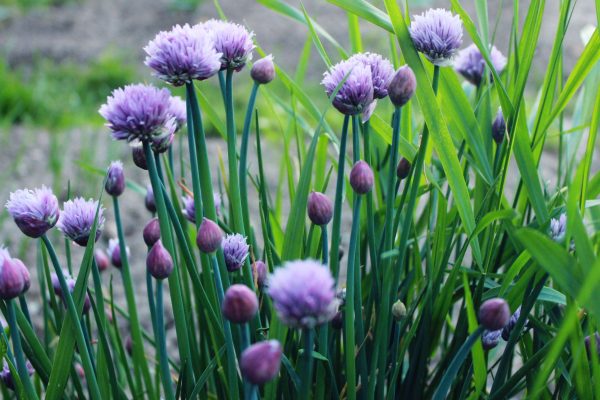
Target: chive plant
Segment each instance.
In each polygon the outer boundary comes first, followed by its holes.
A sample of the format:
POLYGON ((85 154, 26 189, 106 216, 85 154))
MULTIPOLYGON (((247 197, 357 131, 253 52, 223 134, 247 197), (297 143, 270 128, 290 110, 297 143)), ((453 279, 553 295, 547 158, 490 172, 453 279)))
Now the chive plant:
POLYGON ((592 164, 599 122, 600 37, 594 28, 578 60, 565 64, 564 47, 575 0, 560 1, 554 44, 539 87, 535 87, 534 55, 546 2, 532 2, 525 15, 514 14, 509 49, 499 48, 485 2, 476 2, 476 19, 469 15, 458 0, 451 0, 452 11, 436 8, 415 16, 392 0, 384 0, 380 9, 365 0, 328 0, 346 12, 352 55, 306 12, 283 2, 258 2, 309 27, 307 41, 293 78, 259 47, 252 32, 233 22, 213 20, 160 32, 145 48, 147 65, 158 79, 185 94, 185 100, 151 84, 134 84, 115 89, 99 111, 114 139, 130 144, 135 165, 145 171, 150 182, 144 203, 152 215, 139 232, 146 244, 146 297, 136 296, 135 268, 126 241, 120 195, 139 184, 125 181, 126 167, 119 161, 111 163, 95 200, 76 197, 61 204, 49 188, 15 190, 5 206, 22 234, 37 241, 37 281, 31 282, 29 266, 0 246, 0 308, 7 323, 2 322, 0 387, 4 398, 149 398, 314 399, 479 398, 600 398, 600 310, 599 211, 600 179, 592 164), (305 90, 311 45, 315 47, 325 69, 322 100, 312 99, 305 90), (205 132, 205 118, 223 132, 227 148, 227 167, 216 171, 205 132), (363 50, 360 21, 374 24, 389 43, 389 56, 363 50), (560 167, 555 180, 543 184, 539 160, 558 135, 560 167), (286 152, 290 149, 288 132, 296 133, 297 153, 272 158, 262 121, 272 121, 267 128, 282 134, 286 152), (106 219, 101 188, 110 195, 117 235, 105 254, 98 244, 106 219), (39 285, 41 312, 28 307, 31 285, 39 285), (281 170, 278 188, 271 192, 265 169, 281 170), (55 246, 54 226, 64 235, 65 257, 55 246), (235 115, 245 111, 239 149, 235 115), (118 285, 125 293, 125 307, 120 307, 113 294, 118 285), (244 78, 252 83, 249 95, 237 96, 244 78), (111 264, 121 272, 108 281, 102 278, 111 264), (222 202, 212 183, 222 181, 226 200, 222 202), (80 261, 71 252, 71 242, 85 249, 80 261), (342 59, 334 64, 327 48, 335 48, 342 59), (202 81, 219 79, 217 91, 202 81), (234 100, 248 96, 242 111, 234 100), (283 195, 285 185, 290 193, 289 209, 283 195), (253 52, 264 55, 251 66, 253 52), (177 341, 166 341, 171 328, 177 341), (299 175, 289 174, 298 162, 299 175), (221 103, 225 122, 218 116, 221 103))

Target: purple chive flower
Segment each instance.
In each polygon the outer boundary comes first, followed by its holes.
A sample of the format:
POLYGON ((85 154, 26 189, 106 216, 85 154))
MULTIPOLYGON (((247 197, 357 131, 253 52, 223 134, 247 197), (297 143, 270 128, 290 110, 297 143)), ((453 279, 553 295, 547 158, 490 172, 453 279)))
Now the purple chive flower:
POLYGON ((497 144, 500 144, 503 140, 506 133, 506 129, 507 129, 505 120, 501 109, 499 109, 495 119, 492 124, 492 137, 497 144))
POLYGON ((185 100, 178 96, 172 96, 170 100, 170 104, 169 111, 174 118, 175 116, 176 127, 175 131, 178 131, 181 127, 187 123, 187 108, 185 100))
POLYGON ((243 68, 247 61, 252 60, 252 52, 255 47, 253 40, 254 34, 241 25, 230 22, 212 19, 206 22, 202 25, 212 40, 215 48, 216 52, 221 53, 221 70, 230 69, 234 70, 238 72, 243 68))
POLYGON ((160 227, 159 222, 157 218, 152 218, 146 225, 143 230, 143 238, 145 243, 149 248, 153 246, 160 238, 160 227))
MULTIPOLYGON (((515 311, 510 318, 508 323, 506 324, 502 330, 502 338, 506 341, 508 341, 511 333, 520 317, 521 313, 521 306, 519 306, 515 311)), ((525 325, 527 324, 527 320, 526 319, 525 325)))
POLYGON ((104 250, 97 248, 94 251, 94 258, 99 271, 101 272, 109 268, 110 264, 110 260, 108 256, 104 250))
POLYGON ((551 239, 559 243, 563 242, 565 238, 567 225, 566 214, 562 213, 557 219, 553 218, 551 219, 550 224, 549 234, 551 239))
POLYGON ((335 291, 335 282, 328 268, 314 260, 298 260, 285 263, 282 267, 277 268, 268 280, 268 293, 273 300, 274 306, 280 319, 287 325, 297 328, 312 328, 327 322, 333 318, 337 310, 338 302, 335 291))
POLYGON ((184 206, 183 210, 182 211, 184 217, 189 221, 193 223, 195 223, 196 219, 195 218, 195 209, 194 198, 191 196, 187 195, 182 198, 182 199, 184 206))
POLYGON ((410 100, 416 91, 417 83, 414 73, 408 65, 404 65, 398 69, 388 87, 388 91, 391 102, 397 107, 402 107, 410 100))
MULTIPOLYGON (((479 49, 475 44, 472 44, 459 52, 454 64, 455 70, 458 72, 473 85, 479 86, 483 80, 486 63, 479 49)), ((492 64, 499 75, 505 68, 507 61, 506 57, 493 45, 490 52, 492 64)))
POLYGON ((325 73, 321 84, 324 86, 327 96, 330 97, 341 82, 344 82, 338 91, 332 102, 336 109, 345 115, 356 115, 366 110, 373 101, 374 91, 371 72, 371 68, 367 65, 355 61, 357 60, 344 60, 333 66, 325 73))
POLYGON ((132 146, 132 158, 135 165, 140 168, 144 170, 148 170, 148 168, 143 146, 138 144, 139 145, 132 146))
MULTIPOLYGON (((64 302, 66 307, 66 301, 57 275, 54 271, 51 275, 51 281, 55 294, 64 302)), ((76 281, 67 271, 63 270, 65 281, 70 293, 72 294, 76 285, 76 281)), ((83 314, 87 313, 91 307, 91 303, 87 293, 84 301, 83 314)))
POLYGON ((247 243, 246 238, 240 234, 228 234, 223 240, 221 246, 222 246, 226 265, 228 271, 232 272, 240 269, 248 256, 249 252, 249 246, 247 243))
MULTIPOLYGON (((3 369, 0 372, 0 379, 7 388, 13 391, 15 390, 15 381, 13 377, 12 373, 6 361, 4 361, 3 369)), ((26 361, 26 368, 30 377, 33 375, 35 371, 32 365, 29 361, 26 361)))
POLYGON ((147 185, 146 190, 145 202, 145 206, 148 211, 152 213, 156 213, 156 207, 154 195, 153 190, 151 185, 147 185))
POLYGON ((371 191, 373 187, 374 183, 374 176, 373 172, 371 168, 364 160, 358 160, 353 167, 350 173, 349 181, 352 187, 357 194, 365 194, 371 191))
POLYGON ((501 298, 493 298, 484 302, 480 307, 478 316, 481 324, 484 328, 491 331, 500 330, 509 322, 510 312, 507 302, 501 298))
MULTIPOLYGON (((116 239, 110 239, 108 245, 107 252, 110 258, 112 264, 117 268, 121 268, 122 264, 122 260, 119 242, 119 240, 115 238, 116 239)), ((128 246, 126 246, 126 257, 129 257, 130 251, 128 246)))
POLYGON ((435 65, 440 66, 446 66, 450 65, 462 42, 463 29, 461 18, 444 9, 439 8, 437 9, 429 9, 423 14, 414 16, 410 28, 410 34, 416 49, 420 52, 424 54, 427 59, 435 65))
POLYGON ((490 350, 494 348, 499 344, 500 338, 502 334, 502 329, 498 330, 492 330, 494 331, 486 330, 484 331, 481 338, 484 351, 485 350, 490 350))
POLYGON ((258 300, 256 294, 248 287, 242 284, 234 284, 229 287, 225 293, 222 305, 222 312, 224 317, 228 320, 234 323, 245 323, 250 321, 256 314, 258 310, 258 300))
POLYGON ((213 221, 206 218, 204 218, 198 230, 197 235, 196 242, 198 247, 202 252, 207 253, 212 253, 216 251, 221 245, 223 241, 223 233, 219 226, 213 221))
POLYGON ((112 196, 118 197, 124 192, 125 188, 125 179, 123 169, 123 165, 121 161, 113 161, 109 166, 107 173, 107 179, 105 185, 105 191, 112 196))
POLYGON ((209 78, 218 72, 221 66, 221 54, 216 51, 212 40, 206 33, 201 25, 192 26, 186 24, 182 26, 176 25, 169 31, 161 31, 156 36, 144 49, 147 54, 145 64, 153 70, 155 76, 175 86, 180 86, 193 80, 203 80, 209 78))
POLYGON ((255 385, 261 385, 275 378, 279 372, 283 350, 281 345, 277 340, 260 341, 252 345, 242 352, 240 360, 240 369, 244 377, 250 382, 255 385))
MULTIPOLYGON (((83 247, 87 246, 88 240, 92 233, 92 229, 98 206, 98 202, 91 199, 87 200, 83 198, 79 197, 63 203, 63 208, 57 226, 60 231, 68 238, 83 247)), ((95 238, 96 242, 100 237, 105 220, 103 213, 104 209, 101 205, 98 211, 98 215, 95 238)))
POLYGON ((333 214, 333 205, 331 201, 325 194, 318 192, 311 192, 308 197, 307 210, 309 218, 315 225, 321 226, 326 225, 331 221, 333 214))
POLYGON ((56 197, 49 188, 44 186, 32 190, 26 189, 18 190, 11 193, 5 206, 8 211, 21 231, 26 235, 33 238, 37 238, 43 235, 56 224, 59 218, 59 208, 58 201, 56 197))
POLYGON ((253 276, 255 282, 259 288, 263 288, 267 281, 268 270, 267 266, 263 261, 257 260, 252 264, 252 268, 253 276))
POLYGON ((30 278, 29 273, 22 261, 16 258, 12 258, 9 253, 4 247, 0 247, 0 298, 4 300, 9 300, 14 298, 27 291, 30 285, 30 278))
POLYGON ((171 256, 167 250, 163 245, 160 238, 151 248, 147 255, 146 264, 148 272, 156 279, 162 280, 169 277, 173 270, 173 261, 171 256))
POLYGON ((370 67, 373 89, 374 89, 373 96, 376 99, 380 99, 385 98, 388 94, 388 87, 394 75, 394 68, 390 61, 384 58, 380 54, 365 52, 367 53, 358 53, 349 58, 349 61, 357 62, 370 67))
POLYGON ((260 59, 255 62, 251 69, 251 76, 254 81, 259 84, 266 84, 272 81, 275 77, 276 73, 272 55, 268 55, 260 59))
POLYGON ((135 84, 114 90, 107 99, 107 103, 100 107, 99 112, 107 121, 106 125, 112 132, 113 138, 117 140, 152 142, 169 137, 175 131, 176 125, 175 118, 170 112, 171 95, 168 89, 159 89, 153 86, 141 84, 135 84))
POLYGON ((154 139, 151 144, 152 148, 152 150, 156 153, 163 153, 167 151, 170 147, 174 140, 175 136, 175 132, 171 132, 169 135, 162 137, 154 139))

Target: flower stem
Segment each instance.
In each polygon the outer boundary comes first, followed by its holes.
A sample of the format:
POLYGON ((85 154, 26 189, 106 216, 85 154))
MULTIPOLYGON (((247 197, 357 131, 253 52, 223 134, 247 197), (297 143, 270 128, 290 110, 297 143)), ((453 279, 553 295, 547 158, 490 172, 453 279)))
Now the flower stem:
POLYGON ((332 226, 332 233, 330 255, 330 268, 334 277, 338 278, 339 266, 339 254, 340 234, 342 211, 342 205, 344 194, 344 169, 345 163, 347 135, 348 133, 349 116, 345 116, 342 131, 340 143, 337 174, 336 183, 336 191, 334 203, 334 212, 332 226))
POLYGON ((17 367, 19 377, 24 387, 28 399, 39 399, 31 381, 27 367, 21 344, 20 336, 15 314, 14 304, 12 300, 7 300, 6 302, 8 314, 8 322, 13 343, 14 351, 17 367))
POLYGON ((305 400, 309 399, 312 385, 312 380, 313 358, 312 354, 314 341, 314 333, 313 329, 309 328, 305 328, 303 331, 304 344, 304 348, 303 359, 304 359, 301 379, 300 400, 305 400))
POLYGON ((195 97, 195 93, 193 83, 189 82, 186 85, 186 93, 187 125, 188 147, 190 155, 190 167, 192 178, 192 186, 194 195, 193 198, 195 211, 196 215, 195 219, 196 229, 199 228, 201 221, 200 215, 203 214, 201 193, 198 163, 198 158, 196 152, 195 129, 192 107, 193 97, 195 97))
POLYGON ((156 287, 156 325, 157 339, 159 343, 159 361, 161 372, 161 377, 163 385, 165 397, 168 400, 175 399, 168 360, 168 356, 166 346, 166 341, 163 317, 164 313, 163 306, 163 284, 162 280, 157 280, 156 287))
POLYGON ((323 265, 328 266, 329 259, 328 240, 327 225, 322 225, 321 228, 321 233, 322 255, 322 261, 323 265))

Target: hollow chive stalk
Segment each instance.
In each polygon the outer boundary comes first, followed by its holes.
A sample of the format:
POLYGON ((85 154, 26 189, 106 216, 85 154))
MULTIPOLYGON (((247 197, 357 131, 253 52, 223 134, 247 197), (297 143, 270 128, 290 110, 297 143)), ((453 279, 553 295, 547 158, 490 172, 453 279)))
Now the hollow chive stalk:
POLYGON ((80 350, 81 361, 84 369, 90 395, 92 399, 101 399, 100 393, 90 356, 87 350, 86 343, 81 324, 81 320, 65 278, 56 253, 52 244, 45 234, 41 238, 50 256, 67 306, 67 310, 74 325, 74 329, 77 346, 80 350))
POLYGON ((13 343, 14 353, 16 360, 18 374, 23 386, 28 399, 39 399, 38 395, 34 388, 29 375, 21 344, 20 336, 15 314, 13 300, 7 300, 6 302, 8 314, 8 322, 13 343))
MULTIPOLYGON (((180 354, 181 364, 186 366, 184 373, 187 374, 187 387, 184 389, 192 391, 191 386, 195 380, 191 364, 191 356, 186 315, 183 306, 182 291, 181 291, 179 270, 176 265, 168 279, 170 292, 171 302, 174 316, 176 333, 178 338, 179 356, 180 354)), ((156 194, 155 199, 162 240, 167 250, 170 254, 175 254, 171 228, 164 198, 160 194, 162 190, 161 184, 152 150, 148 142, 144 142, 143 146, 148 166, 148 170, 153 191, 156 194)))
POLYGON ((330 268, 334 277, 338 280, 339 264, 339 254, 340 234, 342 211, 342 205, 344 194, 344 174, 346 146, 348 132, 349 116, 345 115, 341 134, 336 182, 336 190, 334 204, 334 211, 332 225, 332 232, 330 254, 330 268))
MULTIPOLYGON (((115 221, 117 228, 117 233, 122 264, 120 270, 123 281, 124 290, 129 314, 129 319, 132 341, 135 376, 138 387, 138 393, 143 393, 142 384, 139 374, 141 373, 148 394, 150 398, 154 398, 154 390, 149 368, 144 351, 144 343, 142 335, 142 330, 137 311, 137 306, 127 253, 125 240, 120 211, 119 201, 117 196, 113 196, 113 205, 115 221)), ((147 162, 154 159, 151 157, 147 157, 147 162)))
POLYGON ((304 347, 302 368, 301 375, 300 400, 305 400, 309 399, 312 385, 312 380, 313 358, 312 354, 314 341, 314 330, 310 328, 303 328, 302 334, 304 341, 304 347))
MULTIPOLYGON (((250 346, 250 329, 248 323, 243 323, 240 327, 241 338, 240 347, 240 356, 244 350, 250 346)), ((245 378, 243 379, 244 389, 244 399, 248 400, 252 399, 253 400, 256 398, 255 390, 255 386, 245 378)))
MULTIPOLYGON (((375 241, 374 214, 373 194, 372 191, 365 195, 367 212, 367 230, 368 236, 369 258, 371 263, 371 267, 374 275, 375 276, 373 288, 376 300, 379 292, 379 279, 378 260, 375 241)), ((363 142, 364 152, 363 156, 365 161, 370 165, 372 165, 371 159, 370 140, 370 124, 368 119, 363 125, 363 142)))
POLYGON ((195 221, 196 229, 199 228, 201 221, 200 215, 203 214, 202 203, 202 193, 200 187, 200 183, 196 142, 194 121, 192 107, 193 98, 195 96, 195 92, 192 81, 191 82, 186 83, 186 103, 187 127, 188 147, 190 155, 190 167, 192 179, 193 198, 196 215, 195 221))
POLYGON ((163 317, 164 313, 163 304, 163 284, 162 280, 157 280, 156 285, 156 329, 159 352, 159 363, 161 372, 161 376, 165 397, 167 400, 171 400, 175 399, 175 394, 173 388, 173 384, 170 371, 166 345, 165 330, 163 317))

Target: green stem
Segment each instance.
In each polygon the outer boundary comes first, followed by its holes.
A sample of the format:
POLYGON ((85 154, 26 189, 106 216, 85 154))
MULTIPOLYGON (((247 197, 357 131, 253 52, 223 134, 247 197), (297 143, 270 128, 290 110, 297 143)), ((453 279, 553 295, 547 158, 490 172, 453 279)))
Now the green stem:
POLYGON ((168 356, 166 346, 166 341, 163 317, 164 313, 163 306, 163 284, 162 280, 157 280, 156 287, 156 324, 157 338, 159 349, 159 361, 161 372, 161 377, 164 390, 165 398, 169 400, 175 399, 175 395, 173 390, 173 386, 168 360, 168 356))
POLYGON ((67 310, 70 317, 73 321, 77 345, 80 350, 80 354, 88 385, 90 396, 94 399, 100 399, 100 393, 89 354, 87 351, 86 343, 77 309, 70 291, 65 279, 64 275, 54 248, 45 234, 41 238, 50 256, 67 306, 67 310))
POLYGON ((151 317, 152 326, 155 337, 157 336, 156 313, 156 305, 154 296, 154 292, 152 280, 152 276, 147 270, 146 274, 146 278, 147 292, 149 306, 151 317))
POLYGON ((314 341, 314 333, 313 329, 309 328, 305 328, 303 331, 304 345, 303 362, 303 366, 301 378, 300 399, 305 400, 309 399, 312 385, 312 380, 313 358, 312 354, 314 341))
POLYGON ((195 94, 193 83, 189 82, 186 85, 186 100, 188 135, 188 145, 190 156, 190 167, 192 178, 192 186, 194 195, 193 197, 196 216, 195 219, 196 229, 199 228, 201 221, 200 215, 202 215, 202 199, 200 185, 198 162, 198 158, 196 152, 195 129, 192 107, 193 109, 192 101, 195 94))
MULTIPOLYGON (((138 386, 138 394, 144 393, 138 371, 141 371, 143 377, 147 392, 150 398, 154 398, 152 380, 144 351, 144 343, 141 331, 141 327, 137 311, 137 303, 135 298, 133 281, 131 275, 127 253, 127 249, 124 234, 120 212, 118 197, 113 196, 113 203, 115 222, 117 228, 117 232, 122 265, 120 269, 128 308, 132 342, 136 382, 138 386)), ((147 162, 154 162, 154 157, 147 155, 147 162)), ((156 198, 160 192, 154 191, 156 198)))
POLYGON ((16 359, 18 374, 24 387, 27 398, 32 399, 39 399, 39 398, 34 388, 30 378, 22 348, 19 331, 15 315, 14 305, 12 300, 7 300, 6 302, 8 314, 8 322, 13 343, 14 353, 16 359))
POLYGON ((322 255, 322 261, 323 265, 328 266, 329 255, 328 246, 328 240, 327 225, 322 225, 321 228, 321 233, 322 255))
MULTIPOLYGON (((379 291, 379 284, 378 259, 376 251, 375 239, 374 216, 373 193, 372 191, 364 195, 366 196, 367 214, 367 224, 368 242, 371 266, 375 278, 373 288, 375 296, 377 298, 379 291)), ((370 165, 372 165, 371 161, 370 146, 370 124, 368 120, 363 126, 363 132, 364 160, 370 165)))
MULTIPOLYGON (((243 323, 240 327, 241 334, 240 351, 240 356, 244 350, 250 346, 250 338, 249 323, 243 323)), ((254 395, 254 385, 248 381, 244 377, 243 381, 244 387, 244 399, 252 399, 254 395)))
POLYGON ((350 117, 346 115, 344 119, 340 143, 337 174, 336 183, 336 191, 334 203, 334 210, 332 226, 332 233, 330 253, 330 268, 334 277, 338 278, 339 266, 339 254, 340 234, 342 211, 342 206, 344 194, 344 176, 345 158, 349 119, 350 117))

